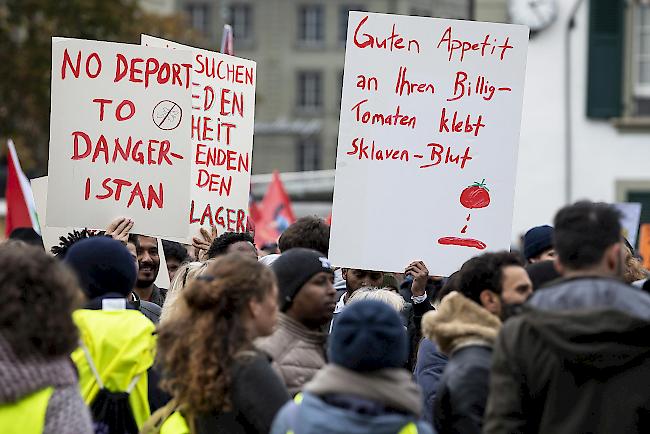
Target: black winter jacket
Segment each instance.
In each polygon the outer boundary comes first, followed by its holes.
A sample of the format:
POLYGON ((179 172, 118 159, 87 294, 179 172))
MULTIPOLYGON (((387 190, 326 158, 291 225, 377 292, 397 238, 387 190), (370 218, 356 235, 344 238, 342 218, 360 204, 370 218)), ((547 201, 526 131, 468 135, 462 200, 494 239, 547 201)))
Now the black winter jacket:
POLYGON ((231 400, 233 411, 202 415, 197 418, 197 426, 198 434, 224 433, 233 434, 265 434, 269 432, 276 414, 284 404, 291 399, 282 381, 272 368, 268 356, 262 353, 257 353, 253 356, 243 358, 241 362, 235 363, 232 369, 231 400))
POLYGON ((610 279, 588 278, 566 281, 552 288, 540 290, 531 300, 533 308, 505 323, 495 345, 490 387, 494 392, 490 395, 487 407, 484 432, 488 434, 505 433, 650 433, 650 309, 650 296, 610 279))
POLYGON ((458 349, 451 354, 437 389, 433 412, 434 426, 439 434, 480 434, 485 407, 488 397, 488 389, 492 350, 490 346, 476 345, 470 345, 458 349))

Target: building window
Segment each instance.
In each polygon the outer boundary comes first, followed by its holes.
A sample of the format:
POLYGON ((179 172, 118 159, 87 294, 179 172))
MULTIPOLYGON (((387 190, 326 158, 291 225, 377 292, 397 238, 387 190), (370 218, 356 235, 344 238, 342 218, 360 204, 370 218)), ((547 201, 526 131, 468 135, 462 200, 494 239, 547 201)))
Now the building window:
POLYGON ((236 3, 229 6, 229 15, 230 21, 233 31, 233 35, 235 43, 238 41, 250 41, 252 38, 252 33, 253 29, 252 24, 252 6, 249 4, 236 3))
POLYGON ((319 170, 321 166, 321 148, 319 138, 311 136, 311 137, 299 138, 296 147, 296 166, 298 171, 308 171, 319 170))
POLYGON ((300 43, 308 45, 321 45, 324 41, 324 11, 322 5, 309 5, 299 7, 298 16, 298 39, 300 43))
POLYGON ((209 8, 208 4, 202 3, 191 3, 185 5, 185 11, 188 15, 190 19, 190 25, 195 29, 204 34, 207 34, 210 27, 209 22, 209 8))
POLYGON ((633 69, 633 92, 635 115, 650 115, 650 4, 640 4, 636 10, 634 28, 633 69))
POLYGON ((322 75, 319 71, 298 72, 297 88, 297 105, 299 109, 313 110, 317 110, 321 108, 323 102, 322 75))
POLYGON ((358 11, 365 12, 366 10, 364 6, 360 5, 342 5, 339 10, 339 31, 338 38, 340 43, 345 44, 347 36, 347 32, 349 13, 351 11, 358 11))

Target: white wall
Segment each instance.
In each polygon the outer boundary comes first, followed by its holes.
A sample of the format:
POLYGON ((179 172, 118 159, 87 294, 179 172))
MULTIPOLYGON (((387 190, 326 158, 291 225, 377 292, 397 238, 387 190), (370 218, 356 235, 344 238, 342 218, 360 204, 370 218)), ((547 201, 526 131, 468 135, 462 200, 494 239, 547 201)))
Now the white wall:
MULTIPOLYGON (((564 67, 565 32, 569 14, 575 0, 558 2, 560 12, 557 21, 549 28, 532 38, 529 46, 515 202, 513 225, 513 240, 530 227, 551 222, 556 211, 565 204, 564 154, 565 150, 564 67)), ((573 164, 572 201, 584 198, 612 202, 616 200, 616 180, 650 180, 650 133, 619 132, 610 121, 594 121, 586 119, 586 99, 588 42, 588 1, 584 1, 577 16, 577 25, 572 33, 572 61, 573 164)))

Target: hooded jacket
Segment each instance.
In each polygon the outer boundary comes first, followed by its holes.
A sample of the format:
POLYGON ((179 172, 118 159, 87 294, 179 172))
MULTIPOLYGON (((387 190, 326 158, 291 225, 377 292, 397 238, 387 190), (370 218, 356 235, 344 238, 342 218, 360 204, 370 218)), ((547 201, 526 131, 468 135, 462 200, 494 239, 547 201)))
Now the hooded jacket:
POLYGON ((65 357, 49 360, 34 356, 28 360, 22 360, 17 358, 6 341, 0 335, 0 420, 2 420, 2 407, 18 402, 37 392, 49 387, 54 389, 50 396, 44 413, 40 415, 31 412, 30 421, 20 421, 21 428, 4 425, 7 421, 3 421, 2 432, 26 432, 24 423, 32 424, 39 417, 45 417, 43 430, 43 434, 89 434, 94 432, 89 412, 80 394, 75 371, 71 361, 65 357))
POLYGON ((301 403, 290 402, 283 407, 273 424, 271 434, 285 434, 289 432, 300 434, 396 434, 409 425, 415 426, 418 434, 432 434, 431 426, 420 419, 421 407, 421 396, 408 371, 401 369, 385 369, 368 373, 358 373, 336 365, 330 364, 317 373, 312 381, 306 385, 301 403))
POLYGON ((283 381, 292 397, 299 392, 304 384, 311 380, 318 370, 322 368, 326 363, 325 347, 327 334, 320 332, 311 331, 285 314, 280 313, 278 317, 278 327, 271 336, 257 339, 255 345, 273 358, 272 366, 283 381))
POLYGON ((531 310, 510 320, 505 324, 496 344, 490 386, 491 390, 500 391, 491 394, 487 406, 484 432, 489 434, 498 433, 650 433, 650 345, 647 340, 650 335, 650 321, 635 317, 618 309, 579 309, 554 312, 531 310))
POLYGON ((437 389, 433 411, 434 426, 439 434, 453 433, 472 434, 480 434, 485 407, 488 397, 488 387, 493 343, 501 326, 501 320, 481 306, 459 293, 452 293, 444 298, 437 311, 426 314, 423 319, 423 331, 425 335, 436 342, 443 353, 450 357, 437 389))

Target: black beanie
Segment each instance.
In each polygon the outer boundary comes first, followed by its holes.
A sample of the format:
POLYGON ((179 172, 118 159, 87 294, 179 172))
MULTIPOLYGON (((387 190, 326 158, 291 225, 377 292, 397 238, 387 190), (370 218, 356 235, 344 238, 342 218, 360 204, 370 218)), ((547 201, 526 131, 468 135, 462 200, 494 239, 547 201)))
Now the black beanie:
POLYGON ((327 258, 315 250, 303 248, 294 248, 282 253, 271 265, 271 269, 275 272, 278 281, 280 308, 283 312, 287 310, 298 292, 307 281, 316 274, 320 272, 334 273, 331 265, 327 258))
POLYGON ((122 243, 106 236, 96 236, 76 242, 69 250, 65 257, 64 262, 73 269, 79 280, 82 289, 90 300, 110 292, 117 293, 128 296, 133 288, 137 277, 136 268, 133 257, 122 243))
POLYGON ((387 368, 403 368, 408 358, 408 342, 406 330, 402 323, 400 316, 392 307, 383 302, 375 300, 363 300, 346 306, 336 323, 330 338, 329 356, 332 363, 359 372, 374 371, 387 368))
POLYGON ((543 226, 532 227, 524 236, 524 255, 527 260, 540 254, 546 250, 553 247, 553 242, 554 228, 547 225, 541 225, 543 226))

